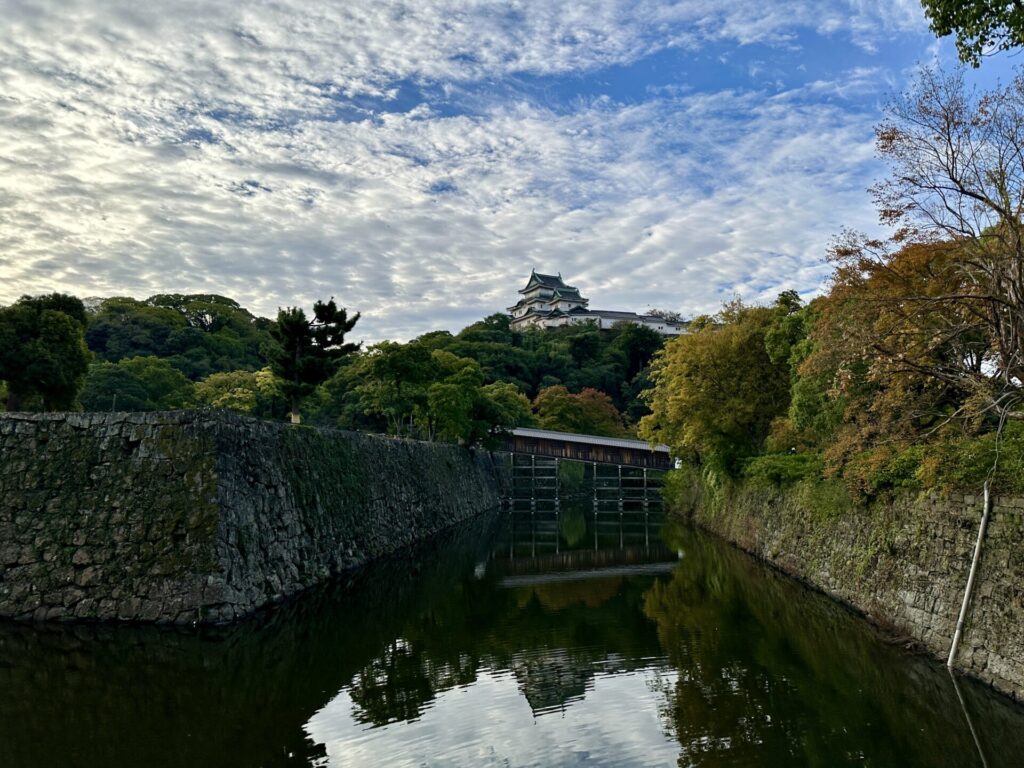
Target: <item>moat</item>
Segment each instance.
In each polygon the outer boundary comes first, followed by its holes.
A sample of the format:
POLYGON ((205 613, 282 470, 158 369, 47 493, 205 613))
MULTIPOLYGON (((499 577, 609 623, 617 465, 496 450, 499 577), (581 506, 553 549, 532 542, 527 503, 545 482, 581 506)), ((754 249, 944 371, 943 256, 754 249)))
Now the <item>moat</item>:
POLYGON ((186 630, 98 625, 0 625, 0 765, 21 768, 163 766, 633 766, 928 766, 1017 766, 1024 749, 1024 710, 969 679, 955 684, 943 666, 889 643, 862 619, 718 540, 666 522, 655 501, 644 504, 606 490, 596 504, 591 491, 553 501, 522 495, 512 510, 498 511, 428 544, 362 570, 351 578, 227 629, 186 630))

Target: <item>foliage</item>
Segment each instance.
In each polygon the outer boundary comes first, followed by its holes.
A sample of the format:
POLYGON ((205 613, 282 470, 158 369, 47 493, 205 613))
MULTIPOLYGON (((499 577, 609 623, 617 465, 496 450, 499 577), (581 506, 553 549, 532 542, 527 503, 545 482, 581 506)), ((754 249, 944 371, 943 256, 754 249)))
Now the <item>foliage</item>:
POLYGON ((716 323, 704 324, 696 330, 669 342, 656 359, 653 367, 654 389, 646 392, 652 413, 640 421, 640 436, 648 440, 668 443, 680 456, 695 451, 702 462, 730 473, 737 471, 739 460, 761 451, 772 420, 787 410, 789 397, 790 373, 788 360, 773 360, 765 343, 770 331, 778 338, 783 334, 775 328, 777 323, 796 311, 786 298, 771 308, 745 306, 737 302, 725 306, 716 323))
POLYGON ((213 407, 229 409, 240 413, 274 418, 278 418, 287 410, 277 381, 268 367, 255 372, 247 371, 235 371, 212 374, 195 385, 195 399, 199 403, 213 407))
POLYGON ((700 492, 702 488, 699 467, 691 463, 683 463, 679 466, 667 472, 665 476, 661 491, 662 497, 667 510, 685 515, 692 515, 700 504, 700 492))
POLYGON ((932 30, 939 37, 955 33, 957 37, 956 44, 960 60, 978 67, 983 56, 993 52, 1009 50, 1024 45, 1024 8, 1020 3, 1003 0, 921 0, 932 30))
POLYGON ((940 442, 919 454, 915 477, 922 487, 947 489, 979 488, 986 479, 991 479, 994 492, 1024 494, 1024 425, 1014 423, 1007 426, 1000 439, 992 432, 976 436, 940 442))
POLYGON ((344 342, 344 337, 354 326, 360 317, 358 313, 349 320, 347 310, 338 308, 333 298, 326 302, 315 302, 313 309, 313 319, 309 321, 301 308, 288 308, 279 311, 276 324, 270 328, 272 343, 267 346, 266 353, 272 372, 280 381, 280 390, 291 406, 291 416, 294 424, 300 421, 300 406, 303 400, 336 372, 343 358, 357 350, 360 345, 344 342))
POLYGON ((165 358, 192 380, 198 380, 212 373, 236 370, 255 370, 266 365, 261 349, 269 342, 270 321, 253 315, 231 299, 213 294, 159 294, 142 301, 129 298, 107 298, 90 317, 86 335, 88 345, 98 358, 112 362, 135 356, 155 356, 165 358))
POLYGON ((469 326, 455 335, 439 332, 421 337, 414 342, 476 360, 481 366, 486 383, 501 381, 513 383, 528 397, 535 398, 543 388, 562 384, 575 394, 588 387, 606 393, 620 412, 632 414, 634 421, 647 412, 639 394, 646 384, 646 371, 653 356, 663 343, 663 338, 650 328, 631 323, 619 323, 611 329, 599 330, 589 325, 569 326, 552 329, 511 330, 508 315, 495 314, 469 326))
POLYGON ((7 410, 11 411, 36 405, 44 410, 71 409, 74 405, 91 357, 84 341, 86 318, 84 306, 78 298, 64 294, 55 293, 36 297, 24 296, 10 306, 0 308, 0 379, 7 383, 7 410))
POLYGON ((777 486, 786 486, 805 480, 821 480, 823 465, 821 455, 813 453, 792 453, 790 454, 765 454, 745 460, 742 469, 742 476, 748 479, 767 483, 777 486))
POLYGON ((856 287, 856 270, 867 271, 867 279, 887 283, 883 307, 892 341, 868 336, 880 353, 893 358, 893 371, 926 377, 933 388, 951 390, 966 418, 986 417, 1024 419, 1020 388, 1024 373, 1024 233, 1024 75, 1019 74, 1010 85, 980 95, 967 88, 961 70, 950 74, 924 69, 910 92, 892 102, 886 120, 877 128, 879 154, 892 166, 889 178, 875 187, 875 199, 883 220, 898 227, 888 243, 861 239, 842 243, 836 253, 841 277, 856 287), (909 266, 884 282, 880 275, 900 259, 909 266))
POLYGON ((468 358, 459 358, 448 352, 438 350, 433 353, 439 369, 445 374, 441 380, 431 384, 427 391, 427 418, 439 437, 466 445, 491 445, 498 434, 508 428, 530 424, 531 418, 529 402, 513 384, 496 382, 485 386, 479 364, 468 358))
POLYGON ((630 432, 624 426, 621 415, 608 395, 592 388, 585 388, 579 394, 573 394, 564 386, 558 385, 541 390, 534 402, 538 423, 541 428, 559 431, 614 437, 630 437, 630 432))
POLYGON ((143 411, 179 409, 191 406, 194 402, 193 384, 168 360, 150 356, 140 356, 113 363, 102 361, 91 364, 80 397, 83 407, 90 411, 143 411))

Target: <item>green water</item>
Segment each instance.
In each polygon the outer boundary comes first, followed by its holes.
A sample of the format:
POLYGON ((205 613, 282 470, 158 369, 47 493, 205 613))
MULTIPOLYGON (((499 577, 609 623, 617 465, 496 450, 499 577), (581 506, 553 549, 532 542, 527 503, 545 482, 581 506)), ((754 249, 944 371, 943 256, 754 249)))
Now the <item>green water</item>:
POLYGON ((350 580, 230 630, 193 632, 123 627, 36 627, 0 623, 0 765, 5 768, 163 766, 629 766, 930 766, 1021 766, 1024 753, 1024 711, 968 680, 960 682, 964 707, 944 667, 886 644, 862 620, 723 544, 687 529, 661 530, 656 511, 591 514, 588 504, 567 502, 557 511, 505 513, 486 518, 427 547, 366 570, 350 580))

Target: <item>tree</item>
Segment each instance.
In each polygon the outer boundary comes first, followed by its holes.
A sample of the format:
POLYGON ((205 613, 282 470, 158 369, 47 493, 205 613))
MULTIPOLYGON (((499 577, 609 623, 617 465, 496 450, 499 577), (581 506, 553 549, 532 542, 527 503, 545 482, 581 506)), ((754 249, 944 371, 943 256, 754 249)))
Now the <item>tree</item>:
POLYGON ((533 403, 539 426, 544 429, 612 437, 629 437, 630 433, 623 424, 621 415, 607 394, 588 387, 578 394, 573 394, 564 386, 559 385, 542 389, 533 403))
POLYGON ((229 409, 244 414, 252 413, 256 408, 259 391, 256 374, 248 371, 234 371, 212 374, 195 385, 196 400, 212 407, 229 409))
POLYGON ((143 301, 127 298, 113 298, 103 301, 91 319, 85 336, 90 348, 99 358, 113 362, 136 356, 157 356, 165 358, 192 380, 198 380, 212 373, 239 370, 255 370, 266 364, 260 350, 268 342, 270 321, 253 315, 233 300, 222 296, 202 294, 158 294, 143 301))
POLYGON ((429 345, 415 342, 404 344, 384 340, 370 348, 366 357, 367 364, 359 388, 366 412, 380 415, 386 419, 391 434, 402 434, 405 429, 412 430, 416 412, 422 413, 427 404, 427 389, 437 378, 438 366, 429 345))
POLYGON ((618 333, 608 346, 608 351, 612 354, 621 353, 625 362, 625 369, 621 372, 621 376, 624 381, 630 381, 646 367, 664 343, 664 338, 656 331, 646 326, 635 323, 623 323, 621 328, 617 329, 618 333))
POLYGON ((940 37, 955 33, 957 37, 956 44, 961 61, 976 67, 980 65, 981 57, 995 51, 1004 51, 1024 45, 1024 4, 1015 0, 921 0, 934 34, 940 37))
POLYGON ((647 315, 657 317, 671 323, 681 323, 685 322, 682 314, 678 311, 656 308, 648 309, 647 315))
POLYGON ((434 353, 440 367, 450 371, 444 378, 430 385, 427 394, 429 420, 441 438, 468 444, 476 442, 480 435, 486 432, 489 425, 482 423, 477 405, 483 383, 483 375, 479 365, 474 361, 467 358, 458 358, 447 352, 438 351, 434 353))
POLYGON ((90 366, 81 395, 81 401, 86 410, 95 411, 113 410, 132 411, 172 410, 186 408, 194 403, 193 384, 167 360, 151 356, 140 356, 113 363, 102 361, 90 366))
POLYGON ((931 378, 939 385, 962 390, 964 409, 977 417, 988 413, 998 419, 1024 419, 1021 387, 1024 382, 1024 76, 1018 75, 1009 86, 979 95, 965 87, 962 70, 949 74, 925 69, 909 92, 892 102, 886 120, 877 128, 877 150, 891 165, 891 176, 873 190, 882 220, 897 228, 888 242, 846 235, 835 247, 838 276, 853 285, 862 277, 887 284, 881 296, 890 323, 870 325, 879 332, 870 341, 880 355, 892 355, 898 369, 931 378), (928 261, 916 268, 910 263, 916 258, 928 261), (893 322, 902 330, 893 336, 893 322))
POLYGON ((726 306, 717 318, 719 322, 705 324, 697 330, 669 341, 654 362, 651 373, 656 386, 645 394, 652 413, 641 420, 639 433, 645 439, 667 443, 680 455, 696 452, 707 466, 730 473, 737 470, 739 460, 755 454, 762 448, 772 420, 786 412, 789 400, 790 373, 788 361, 773 361, 766 348, 766 336, 778 317, 792 311, 782 303, 772 307, 747 307, 736 301, 726 306))
POLYGON ((73 408, 91 357, 84 340, 86 317, 84 305, 78 298, 66 294, 55 293, 36 297, 24 296, 10 306, 0 308, 0 377, 7 385, 7 411, 15 411, 35 400, 43 410, 68 409, 73 408))
POLYGON ((300 408, 303 400, 335 373, 344 357, 358 350, 360 345, 344 342, 345 334, 350 332, 360 317, 359 312, 349 320, 346 308, 338 309, 333 297, 326 303, 318 301, 313 306, 314 317, 309 321, 301 308, 290 308, 279 310, 276 324, 269 329, 274 342, 267 347, 267 354, 272 372, 281 382, 280 387, 291 408, 291 420, 294 425, 300 423, 300 408))

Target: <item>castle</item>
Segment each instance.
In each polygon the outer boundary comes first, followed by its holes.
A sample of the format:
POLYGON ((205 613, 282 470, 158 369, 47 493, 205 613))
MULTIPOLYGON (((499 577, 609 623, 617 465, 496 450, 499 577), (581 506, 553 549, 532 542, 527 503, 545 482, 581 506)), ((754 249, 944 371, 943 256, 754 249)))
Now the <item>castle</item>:
POLYGON ((688 323, 668 320, 654 315, 641 315, 635 312, 611 310, 593 310, 588 308, 589 300, 581 296, 578 289, 565 283, 560 274, 556 276, 542 274, 532 271, 527 285, 519 291, 522 297, 514 306, 507 308, 512 317, 511 326, 513 330, 522 330, 529 327, 543 327, 547 328, 587 323, 606 329, 618 323, 633 323, 648 327, 663 335, 675 336, 686 332, 688 323))

